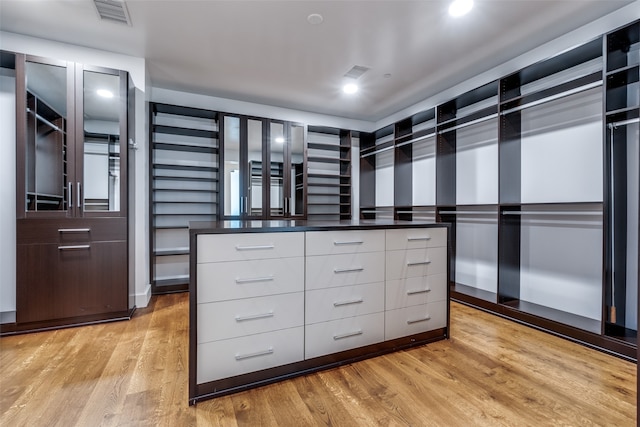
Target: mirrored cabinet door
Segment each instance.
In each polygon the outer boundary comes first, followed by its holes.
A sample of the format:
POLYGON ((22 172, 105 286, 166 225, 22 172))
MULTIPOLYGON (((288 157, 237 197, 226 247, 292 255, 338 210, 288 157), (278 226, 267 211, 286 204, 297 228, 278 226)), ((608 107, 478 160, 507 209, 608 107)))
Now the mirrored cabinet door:
POLYGON ((78 211, 84 216, 118 216, 126 202, 126 190, 122 184, 126 179, 126 138, 120 136, 126 134, 126 76, 121 76, 118 71, 105 69, 84 67, 77 70, 78 87, 82 87, 82 91, 75 96, 82 98, 77 100, 77 121, 78 128, 77 133, 80 143, 77 148, 78 164, 81 169, 78 173, 75 189, 78 211))
POLYGON ((305 130, 303 125, 295 124, 290 124, 290 131, 289 143, 290 153, 289 159, 290 169, 289 174, 290 180, 290 184, 288 192, 289 197, 288 208, 288 214, 292 217, 301 217, 305 215, 305 183, 304 162, 305 140, 305 130))
POLYGON ((73 139, 73 113, 69 115, 73 82, 73 67, 68 67, 66 62, 29 57, 23 61, 17 60, 17 88, 19 95, 17 100, 18 116, 23 125, 18 127, 18 137, 23 143, 18 145, 18 174, 23 175, 24 180, 18 178, 18 217, 63 217, 69 215, 73 208, 73 169, 68 166, 73 164, 73 152, 69 149, 73 139))
POLYGON ((288 200, 285 190, 285 150, 286 144, 285 127, 283 122, 270 121, 269 146, 269 153, 270 161, 268 169, 269 179, 269 193, 270 213, 271 217, 281 217, 285 215, 288 200))
POLYGON ((245 164, 246 182, 247 183, 245 201, 245 214, 250 217, 262 217, 263 213, 263 177, 264 173, 263 150, 265 134, 265 127, 264 120, 260 119, 247 119, 247 160, 245 164))
POLYGON ((240 117, 232 116, 224 116, 223 123, 223 175, 223 192, 224 196, 223 207, 223 216, 227 218, 230 217, 239 217, 243 206, 244 196, 242 189, 244 185, 240 168, 240 117))

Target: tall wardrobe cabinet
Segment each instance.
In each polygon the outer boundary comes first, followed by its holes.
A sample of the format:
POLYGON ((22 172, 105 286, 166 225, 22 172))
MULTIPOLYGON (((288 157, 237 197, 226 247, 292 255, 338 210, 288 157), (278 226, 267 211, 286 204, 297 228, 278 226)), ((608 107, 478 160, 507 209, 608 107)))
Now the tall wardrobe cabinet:
POLYGON ((16 204, 17 212, 16 331, 33 330, 129 317, 133 307, 128 284, 127 171, 127 140, 128 76, 126 72, 61 61, 15 54, 16 95, 16 204))

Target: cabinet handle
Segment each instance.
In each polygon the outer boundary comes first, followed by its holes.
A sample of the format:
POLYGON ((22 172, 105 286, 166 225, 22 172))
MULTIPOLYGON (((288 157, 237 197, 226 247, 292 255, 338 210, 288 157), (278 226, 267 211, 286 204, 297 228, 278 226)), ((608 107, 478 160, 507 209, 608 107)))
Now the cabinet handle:
POLYGON ((365 269, 362 267, 355 267, 355 268, 337 269, 339 268, 334 269, 334 273, 339 274, 337 273, 341 273, 356 272, 362 271, 365 269))
POLYGON ((73 208, 73 202, 72 198, 73 194, 72 187, 72 183, 70 182, 68 182, 67 193, 68 202, 68 206, 69 208, 73 208))
POLYGON ((350 300, 346 301, 335 302, 333 303, 334 307, 344 306, 347 305, 358 304, 363 302, 363 298, 359 298, 359 299, 350 300))
POLYGON ((429 260, 424 260, 426 261, 407 262, 407 266, 411 266, 426 265, 430 264, 432 262, 429 260))
POLYGON ((273 347, 269 347, 268 349, 261 351, 253 353, 243 354, 236 354, 234 359, 238 361, 250 358, 262 356, 272 354, 274 353, 273 347))
POLYGON ((78 203, 78 208, 82 208, 82 197, 81 182, 77 182, 77 190, 78 198, 77 205, 78 203))
POLYGON ((71 228, 67 229, 58 229, 58 232, 60 233, 71 232, 69 233, 78 232, 89 232, 91 231, 90 228, 71 228))
POLYGON ((362 330, 359 330, 355 331, 342 334, 334 335, 333 338, 334 340, 338 340, 350 337, 361 335, 363 334, 363 331, 362 330))
POLYGON ((365 243, 362 241, 335 241, 333 242, 335 246, 348 245, 359 245, 365 243))
POLYGON ((88 245, 76 245, 58 246, 59 251, 60 250, 73 250, 90 249, 90 245, 86 244, 88 245))
POLYGON ((268 311, 270 312, 251 315, 243 316, 236 316, 235 319, 238 323, 243 321, 260 319, 272 317, 274 316, 274 312, 272 311, 268 311))
POLYGON ((427 289, 415 290, 410 290, 405 293, 408 295, 413 295, 417 294, 426 293, 430 292, 432 290, 429 288, 425 288, 427 289))
POLYGON ((264 276, 266 277, 246 278, 238 278, 234 281, 238 284, 250 283, 259 282, 273 281, 274 280, 274 276, 264 276))
POLYGON ((255 250, 274 249, 275 247, 274 243, 269 245, 262 245, 248 246, 244 246, 236 245, 235 249, 239 251, 244 250, 255 250))
POLYGON ((408 236, 407 241, 427 241, 431 239, 431 237, 429 236, 426 236, 422 237, 409 237, 408 236))
POLYGON ((422 322, 430 320, 431 318, 428 314, 426 317, 417 319, 409 320, 405 321, 408 325, 422 322))

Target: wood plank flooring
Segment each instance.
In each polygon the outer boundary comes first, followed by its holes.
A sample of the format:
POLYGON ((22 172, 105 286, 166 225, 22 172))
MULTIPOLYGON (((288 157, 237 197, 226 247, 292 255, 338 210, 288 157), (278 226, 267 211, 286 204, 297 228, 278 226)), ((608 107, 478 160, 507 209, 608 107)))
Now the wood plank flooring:
POLYGON ((200 403, 194 407, 188 407, 188 293, 153 297, 149 308, 139 310, 131 321, 0 338, 0 426, 13 426, 340 426, 636 426, 636 365, 459 304, 451 303, 452 339, 200 403))

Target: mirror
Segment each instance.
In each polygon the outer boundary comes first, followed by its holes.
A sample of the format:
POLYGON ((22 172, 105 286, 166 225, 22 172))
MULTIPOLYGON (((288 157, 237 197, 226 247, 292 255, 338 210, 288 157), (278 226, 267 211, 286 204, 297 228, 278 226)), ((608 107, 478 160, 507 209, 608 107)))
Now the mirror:
POLYGON ((286 144, 286 140, 284 132, 284 123, 270 122, 270 162, 269 171, 270 193, 270 210, 271 216, 281 216, 285 215, 284 173, 283 169, 284 165, 284 149, 286 144))
POLYGON ((248 168, 247 166, 248 178, 248 207, 247 214, 250 216, 262 216, 262 174, 263 166, 262 157, 263 135, 264 133, 262 120, 249 119, 247 123, 248 168))
POLYGON ((224 116, 224 136, 223 140, 224 152, 224 216, 239 216, 241 212, 240 175, 240 117, 224 116))
POLYGON ((120 89, 120 76, 84 70, 83 111, 84 149, 83 176, 84 188, 79 188, 78 192, 83 199, 83 210, 88 211, 120 211, 120 108, 121 104, 120 89))
POLYGON ((67 159, 67 68, 63 67, 27 61, 25 65, 27 116, 25 158, 26 210, 31 211, 54 210, 68 210, 67 190, 68 178, 66 169, 67 159))
POLYGON ((304 183, 303 179, 304 173, 303 167, 304 161, 304 127, 300 125, 293 125, 292 123, 290 132, 291 136, 291 175, 290 206, 289 210, 291 215, 303 215, 304 191, 304 183))

